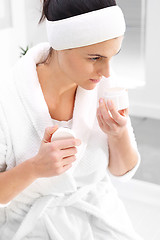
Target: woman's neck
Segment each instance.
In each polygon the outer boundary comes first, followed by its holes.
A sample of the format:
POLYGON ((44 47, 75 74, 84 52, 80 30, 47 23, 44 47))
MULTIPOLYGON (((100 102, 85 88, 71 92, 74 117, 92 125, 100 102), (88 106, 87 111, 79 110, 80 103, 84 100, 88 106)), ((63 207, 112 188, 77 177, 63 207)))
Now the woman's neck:
POLYGON ((71 82, 70 80, 65 77, 63 73, 61 73, 54 65, 54 68, 47 64, 40 64, 38 65, 37 66, 37 71, 38 77, 43 93, 49 97, 49 98, 53 98, 58 102, 63 100, 61 99, 73 99, 73 97, 75 94, 77 87, 77 85, 76 84, 71 82))
POLYGON ((63 77, 57 77, 57 73, 50 69, 48 65, 43 64, 39 64, 37 67, 37 73, 39 81, 46 103, 48 107, 51 118, 56 119, 61 121, 63 120, 67 120, 72 119, 74 106, 77 87, 76 85, 72 83, 68 84, 61 78, 63 77))

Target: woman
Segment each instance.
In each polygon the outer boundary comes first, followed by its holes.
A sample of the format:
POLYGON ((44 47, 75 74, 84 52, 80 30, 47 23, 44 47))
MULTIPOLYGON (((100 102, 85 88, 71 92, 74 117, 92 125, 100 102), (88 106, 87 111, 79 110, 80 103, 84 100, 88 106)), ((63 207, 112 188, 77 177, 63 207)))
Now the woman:
POLYGON ((120 51, 125 29, 125 21, 121 10, 114 1, 107 0, 103 1, 97 0, 81 1, 77 0, 67 1, 44 0, 42 20, 45 16, 49 43, 42 43, 29 50, 27 54, 17 63, 3 84, 0 91, 0 190, 0 201, 1 205, 0 224, 1 239, 8 239, 17 240, 24 239, 89 240, 93 239, 128 240, 137 240, 141 239, 134 230, 125 209, 110 180, 110 176, 125 181, 132 177, 139 165, 140 160, 128 114, 128 109, 117 112, 112 102, 105 103, 102 97, 105 89, 110 86, 110 72, 109 65, 110 59, 120 51), (76 137, 59 140, 54 140, 54 134, 60 126, 72 129, 76 137))

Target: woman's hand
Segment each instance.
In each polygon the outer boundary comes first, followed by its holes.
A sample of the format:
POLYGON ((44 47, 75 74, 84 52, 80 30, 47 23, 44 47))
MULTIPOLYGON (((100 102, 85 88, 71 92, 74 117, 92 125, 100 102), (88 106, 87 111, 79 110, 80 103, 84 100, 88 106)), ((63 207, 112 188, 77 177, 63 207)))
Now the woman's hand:
POLYGON ((99 125, 103 132, 107 134, 108 138, 109 156, 109 163, 108 168, 113 175, 117 176, 121 176, 123 175, 132 169, 137 164, 138 158, 138 154, 137 152, 132 145, 132 143, 129 132, 128 131, 127 123, 128 113, 128 109, 117 111, 112 101, 108 101, 106 107, 105 101, 100 99, 99 103, 99 107, 97 110, 97 117, 99 124, 99 125))
POLYGON ((52 136, 54 133, 58 128, 58 126, 53 126, 55 127, 49 127, 45 129, 44 137, 41 144, 38 154, 33 158, 34 171, 37 178, 43 177, 47 177, 56 176, 61 174, 68 170, 70 168, 71 168, 72 164, 76 159, 75 155, 77 152, 76 146, 79 146, 81 143, 79 139, 72 138, 63 140, 56 140, 52 142, 51 141, 52 136))
POLYGON ((104 99, 100 99, 99 102, 99 107, 97 110, 97 117, 99 124, 100 127, 104 133, 111 137, 120 137, 122 136, 127 124, 128 110, 129 109, 126 109, 118 111, 116 110, 114 105, 112 101, 108 101, 106 106, 104 99))

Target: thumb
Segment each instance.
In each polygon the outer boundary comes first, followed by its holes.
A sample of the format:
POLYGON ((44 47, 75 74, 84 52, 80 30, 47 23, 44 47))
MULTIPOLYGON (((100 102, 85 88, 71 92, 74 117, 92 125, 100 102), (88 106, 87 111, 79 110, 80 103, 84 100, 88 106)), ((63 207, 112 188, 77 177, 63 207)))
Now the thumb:
POLYGON ((51 139, 53 134, 58 128, 58 126, 56 125, 52 127, 48 127, 45 129, 44 138, 43 136, 43 141, 41 142, 46 143, 51 142, 51 139))

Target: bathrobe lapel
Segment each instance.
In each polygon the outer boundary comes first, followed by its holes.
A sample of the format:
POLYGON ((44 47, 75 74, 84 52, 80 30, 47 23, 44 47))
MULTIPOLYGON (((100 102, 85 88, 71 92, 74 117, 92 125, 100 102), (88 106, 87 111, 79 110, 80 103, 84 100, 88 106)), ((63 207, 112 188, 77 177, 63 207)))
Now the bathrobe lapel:
MULTIPOLYGON (((40 84, 38 80, 36 69, 36 63, 34 57, 28 53, 17 65, 14 71, 14 77, 15 85, 17 89, 19 96, 23 104, 27 114, 31 121, 41 141, 43 139, 45 128, 53 125, 53 123, 46 103, 44 97, 40 84)), ((54 178, 55 183, 57 191, 63 192, 63 185, 66 191, 67 186, 63 183, 70 179, 70 184, 72 181, 72 190, 76 191, 76 185, 71 173, 72 173, 82 157, 85 151, 94 122, 95 121, 97 105, 97 89, 91 90, 86 90, 80 87, 77 88, 73 116, 73 122, 72 129, 75 133, 76 137, 80 139, 82 143, 78 148, 77 159, 70 170, 58 177, 54 178)))
POLYGON ((75 105, 74 109, 73 118, 73 124, 72 129, 75 133, 76 137, 80 139, 82 143, 81 144, 78 148, 77 159, 72 168, 73 171, 74 169, 74 168, 78 163, 83 155, 85 151, 89 138, 96 117, 97 103, 97 87, 93 90, 86 90, 80 87, 78 87, 76 95, 75 105))
MULTIPOLYGON (((14 79, 18 93, 23 103, 29 117, 41 140, 44 135, 45 128, 54 124, 49 113, 48 107, 45 101, 43 93, 37 76, 36 67, 35 63, 32 58, 25 59, 26 63, 24 64, 20 63, 14 71, 14 79)), ((73 123, 72 128, 77 138, 80 138, 83 143, 79 149, 81 149, 83 153, 86 146, 89 138, 90 132, 93 126, 95 120, 97 107, 97 88, 90 90, 86 90, 80 87, 77 88, 74 108, 73 115, 73 123)))
POLYGON ((19 62, 14 70, 14 79, 17 90, 17 91, 28 116, 30 119, 41 141, 43 139, 45 128, 53 125, 51 117, 46 103, 44 97, 38 78, 36 70, 36 66, 35 63, 31 57, 27 56, 22 60, 24 61, 19 62))

